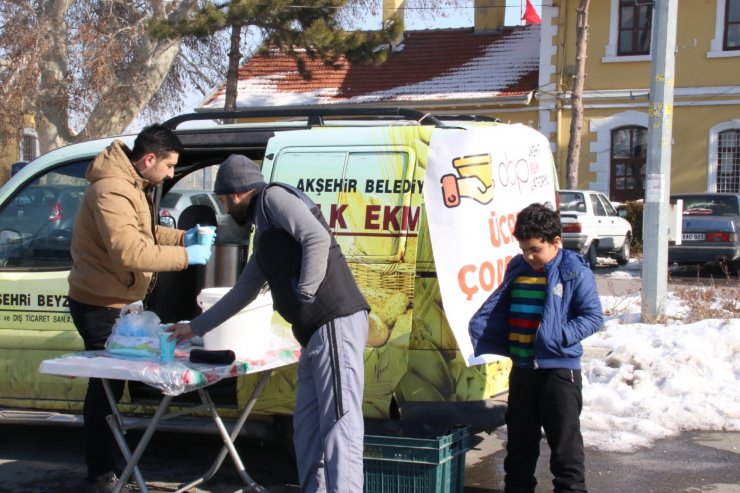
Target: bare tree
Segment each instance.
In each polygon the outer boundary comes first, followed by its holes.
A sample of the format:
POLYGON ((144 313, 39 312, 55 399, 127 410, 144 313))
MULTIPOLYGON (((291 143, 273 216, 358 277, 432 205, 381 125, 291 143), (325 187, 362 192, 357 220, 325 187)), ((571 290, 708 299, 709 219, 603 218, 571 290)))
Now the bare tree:
MULTIPOLYGON (((0 4, 0 94, 4 103, 0 107, 0 139, 21 129, 23 114, 35 115, 41 150, 45 152, 59 146, 92 138, 122 133, 139 115, 152 121, 164 112, 171 112, 181 108, 186 90, 194 87, 202 93, 222 82, 228 66, 236 74, 247 44, 239 35, 246 26, 256 27, 271 46, 296 54, 298 46, 308 46, 308 53, 331 62, 333 50, 341 51, 353 60, 383 56, 382 50, 373 53, 372 44, 382 42, 380 36, 365 44, 368 37, 352 32, 341 35, 337 19, 358 15, 377 3, 372 0, 323 0, 324 10, 304 9, 301 18, 316 21, 311 23, 292 20, 275 10, 276 2, 269 0, 224 0, 223 5, 205 0, 3 0, 0 4), (157 26, 186 24, 199 17, 205 26, 211 18, 204 9, 222 8, 224 4, 230 16, 216 29, 194 30, 170 36, 154 35, 157 26), (241 23, 244 28, 230 30, 241 23), (232 33, 236 44, 230 44, 232 33)), ((465 0, 440 0, 427 14, 444 13, 444 5, 465 5, 465 0)), ((299 9, 317 1, 291 0, 279 3, 284 9, 299 9)), ((427 0, 409 0, 409 5, 425 5, 427 0)), ((301 70, 301 57, 296 55, 297 69, 301 70)))
MULTIPOLYGON (((58 146, 104 135, 121 133, 146 107, 155 108, 170 105, 191 74, 186 57, 178 59, 183 51, 183 39, 161 40, 151 37, 147 24, 154 18, 184 18, 196 8, 196 0, 133 2, 129 0, 4 0, 0 6, 0 17, 4 20, 0 32, 0 58, 4 62, 0 71, 0 88, 4 100, 12 102, 0 109, 0 127, 6 130, 19 128, 19 120, 25 112, 35 115, 41 150, 45 151, 58 146)), ((187 52, 191 60, 199 56, 195 43, 190 45, 194 48, 187 52)))
POLYGON ((570 189, 577 188, 583 118, 583 92, 585 77, 585 66, 588 41, 588 11, 590 0, 580 0, 577 9, 577 19, 576 58, 572 94, 572 116, 570 128, 570 137, 566 165, 566 186, 570 189))

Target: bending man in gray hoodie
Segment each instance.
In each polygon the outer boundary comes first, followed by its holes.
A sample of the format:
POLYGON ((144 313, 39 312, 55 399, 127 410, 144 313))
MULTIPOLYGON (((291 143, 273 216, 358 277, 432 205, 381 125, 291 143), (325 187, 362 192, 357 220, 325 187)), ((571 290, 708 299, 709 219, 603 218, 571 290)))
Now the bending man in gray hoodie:
POLYGON ((276 311, 291 324, 294 335, 302 347, 298 368, 298 386, 294 416, 294 443, 302 492, 354 493, 363 490, 362 458, 364 429, 362 411, 364 376, 363 350, 367 341, 369 305, 358 289, 344 257, 318 207, 301 191, 289 185, 277 183, 267 185, 256 163, 243 156, 231 155, 219 168, 213 190, 236 222, 245 226, 250 223, 254 224, 253 253, 234 287, 210 309, 190 322, 177 324, 171 329, 178 338, 185 339, 206 333, 237 313, 256 298, 265 283, 270 287, 276 311))

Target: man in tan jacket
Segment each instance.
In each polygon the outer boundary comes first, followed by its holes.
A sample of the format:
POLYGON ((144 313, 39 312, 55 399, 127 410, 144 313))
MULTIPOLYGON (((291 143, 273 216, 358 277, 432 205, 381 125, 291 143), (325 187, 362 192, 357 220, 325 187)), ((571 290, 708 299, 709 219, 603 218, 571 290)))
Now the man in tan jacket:
MULTIPOLYGON (((71 250, 73 263, 69 278, 69 303, 72 319, 84 342, 86 350, 102 350, 122 307, 130 303, 144 299, 151 289, 155 272, 182 270, 193 264, 205 264, 210 256, 210 247, 201 246, 183 231, 155 225, 155 215, 149 194, 151 188, 172 177, 182 146, 175 134, 164 126, 154 125, 144 129, 137 137, 132 151, 121 141, 115 141, 97 156, 87 169, 86 177, 91 184, 86 191, 74 226, 71 250)), ((118 480, 113 472, 115 442, 106 420, 111 410, 100 379, 90 378, 83 409, 89 492, 111 492, 118 480)), ((116 400, 121 398, 125 381, 110 381, 116 400)), ((123 492, 130 491, 124 485, 123 492)))

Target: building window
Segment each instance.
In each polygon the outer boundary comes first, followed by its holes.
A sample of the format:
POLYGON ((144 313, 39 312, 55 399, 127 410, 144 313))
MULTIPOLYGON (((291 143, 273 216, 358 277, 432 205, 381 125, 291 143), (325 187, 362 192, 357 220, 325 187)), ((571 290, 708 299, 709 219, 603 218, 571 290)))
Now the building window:
POLYGON ((740 130, 734 129, 718 133, 717 146, 717 174, 716 191, 721 192, 740 193, 740 130))
POLYGON ((648 4, 642 4, 633 0, 621 0, 619 7, 619 28, 618 55, 622 56, 627 55, 645 55, 650 53, 650 46, 652 15, 653 10, 652 3, 648 4))
POLYGON ((620 202, 631 200, 638 200, 644 198, 644 187, 646 167, 647 145, 647 129, 639 126, 631 126, 614 129, 611 133, 611 164, 610 181, 611 199, 620 202))
POLYGON ((714 37, 711 41, 710 45, 710 49, 707 54, 707 58, 737 57, 740 56, 740 0, 717 0, 716 4, 715 25, 714 37))
POLYGON ((725 50, 740 50, 740 0, 726 0, 726 8, 724 38, 724 44, 723 46, 725 50))
POLYGON ((36 131, 30 128, 24 128, 21 136, 20 147, 20 161, 30 161, 38 157, 39 151, 38 137, 36 131))

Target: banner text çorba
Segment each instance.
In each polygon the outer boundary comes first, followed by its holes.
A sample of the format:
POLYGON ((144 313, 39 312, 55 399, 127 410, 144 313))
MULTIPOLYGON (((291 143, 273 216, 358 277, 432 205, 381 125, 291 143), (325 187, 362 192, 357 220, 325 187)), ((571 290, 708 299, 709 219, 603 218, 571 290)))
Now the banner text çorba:
POLYGON ((503 125, 495 127, 475 129, 464 132, 435 132, 431 141, 425 179, 424 197, 433 252, 446 316, 459 347, 468 366, 501 359, 493 354, 475 358, 468 332, 469 319, 502 281, 509 261, 519 253, 519 245, 513 233, 519 211, 533 202, 548 203, 554 207, 557 182, 552 156, 547 139, 535 130, 521 125, 503 125))

